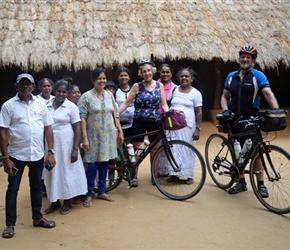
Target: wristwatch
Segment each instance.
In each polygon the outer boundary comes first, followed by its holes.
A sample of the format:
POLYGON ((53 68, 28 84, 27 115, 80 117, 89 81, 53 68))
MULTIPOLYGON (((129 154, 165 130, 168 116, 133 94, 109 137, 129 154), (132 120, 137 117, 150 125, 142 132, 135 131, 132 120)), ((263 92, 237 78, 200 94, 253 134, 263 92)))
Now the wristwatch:
POLYGON ((54 150, 52 149, 48 149, 48 153, 50 153, 54 154, 54 150))

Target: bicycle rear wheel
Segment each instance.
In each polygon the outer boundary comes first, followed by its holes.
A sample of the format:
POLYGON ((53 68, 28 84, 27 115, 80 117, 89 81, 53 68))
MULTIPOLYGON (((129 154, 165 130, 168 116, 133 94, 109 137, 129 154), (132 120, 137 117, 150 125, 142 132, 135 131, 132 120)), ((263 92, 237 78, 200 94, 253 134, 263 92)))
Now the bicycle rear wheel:
POLYGON ((220 134, 215 133, 210 135, 206 142, 205 149, 205 159, 207 168, 210 175, 215 184, 222 189, 226 189, 232 186, 234 182, 230 175, 230 168, 234 158, 234 152, 232 147, 228 140, 224 136, 220 134))
POLYGON ((254 170, 254 164, 255 160, 259 160, 260 156, 258 152, 253 158, 250 165, 250 179, 253 191, 258 199, 262 204, 266 208, 271 211, 278 214, 285 214, 290 212, 290 156, 288 152, 281 148, 277 146, 273 145, 265 145, 264 147, 263 158, 265 162, 264 168, 268 170, 268 177, 264 170, 264 185, 268 188, 269 198, 263 198, 259 192, 255 176, 258 172, 254 170))
POLYGON ((169 150, 171 150, 173 157, 179 167, 181 171, 176 173, 180 176, 172 182, 168 182, 168 175, 172 169, 172 165, 166 156, 166 152, 163 146, 159 147, 154 155, 151 166, 151 172, 153 180, 155 184, 159 191, 167 197, 174 200, 185 200, 191 198, 197 194, 202 188, 204 184, 206 176, 206 170, 204 161, 202 156, 196 148, 190 144, 184 141, 178 140, 168 142, 170 146, 169 150), (190 183, 185 176, 182 176, 183 170, 189 168, 194 169, 193 174, 193 183, 190 183), (163 175, 159 175, 159 168, 162 164, 162 168, 167 170, 167 174, 163 175))

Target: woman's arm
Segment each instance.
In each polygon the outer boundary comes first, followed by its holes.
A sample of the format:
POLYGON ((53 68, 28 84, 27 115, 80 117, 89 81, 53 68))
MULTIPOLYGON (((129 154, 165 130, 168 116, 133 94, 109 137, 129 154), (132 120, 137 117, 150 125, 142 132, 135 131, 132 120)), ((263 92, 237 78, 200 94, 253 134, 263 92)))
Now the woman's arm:
POLYGON ((71 157, 71 161, 72 163, 77 161, 78 157, 78 152, 80 140, 81 130, 81 122, 77 122, 73 124, 72 125, 74 133, 73 148, 72 147, 71 157))
POLYGON ((169 110, 167 102, 165 95, 164 87, 162 83, 160 83, 160 97, 161 107, 164 112, 167 112, 169 110))
POLYGON ((138 83, 135 83, 132 88, 129 95, 125 101, 121 104, 118 110, 119 113, 121 113, 132 103, 136 96, 139 92, 139 88, 138 83))
POLYGON ((81 118, 81 130, 83 138, 83 143, 82 141, 83 147, 86 151, 87 150, 89 149, 89 145, 87 133, 87 123, 85 118, 81 118))
POLYGON ((196 121, 196 122, 195 126, 196 124, 195 130, 192 137, 194 141, 195 140, 199 140, 200 136, 201 125, 202 121, 202 106, 198 106, 200 107, 195 107, 194 109, 196 121))

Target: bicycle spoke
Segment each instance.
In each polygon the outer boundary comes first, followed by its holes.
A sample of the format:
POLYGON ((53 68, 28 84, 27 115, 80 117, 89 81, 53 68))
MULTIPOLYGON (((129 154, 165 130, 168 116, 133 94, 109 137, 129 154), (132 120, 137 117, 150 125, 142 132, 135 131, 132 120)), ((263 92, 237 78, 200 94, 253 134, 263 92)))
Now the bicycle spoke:
MULTIPOLYGON (((254 168, 253 163, 251 163, 250 178, 253 190, 259 201, 268 209, 273 212, 280 214, 289 213, 290 211, 290 157, 288 153, 280 147, 272 145, 266 145, 265 148, 269 154, 271 161, 268 160, 265 154, 263 154, 267 171, 264 172, 264 185, 268 188, 269 198, 263 198, 259 193, 255 178, 255 173, 252 169, 254 168), (268 172, 268 174, 265 173, 268 172)), ((253 160, 257 159, 260 156, 257 154, 253 160)))
POLYGON ((227 141, 225 137, 219 134, 212 134, 207 140, 205 148, 205 159, 208 171, 212 179, 218 187, 223 188, 221 189, 226 189, 232 186, 233 182, 230 176, 229 171, 233 157, 233 152, 231 151, 231 147, 227 141))

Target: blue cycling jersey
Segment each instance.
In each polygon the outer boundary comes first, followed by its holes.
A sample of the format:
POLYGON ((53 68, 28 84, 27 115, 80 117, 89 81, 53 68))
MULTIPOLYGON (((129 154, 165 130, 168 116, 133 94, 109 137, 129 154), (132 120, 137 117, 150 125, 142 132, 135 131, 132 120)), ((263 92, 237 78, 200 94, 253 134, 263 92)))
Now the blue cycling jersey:
POLYGON ((243 116, 244 118, 248 118, 251 116, 256 115, 260 107, 261 90, 266 87, 271 87, 268 80, 264 73, 256 69, 252 68, 245 74, 242 80, 239 75, 240 70, 235 71, 230 73, 227 77, 224 86, 225 89, 229 90, 230 94, 230 98, 228 106, 231 111, 235 113, 235 115, 239 116, 243 116))

